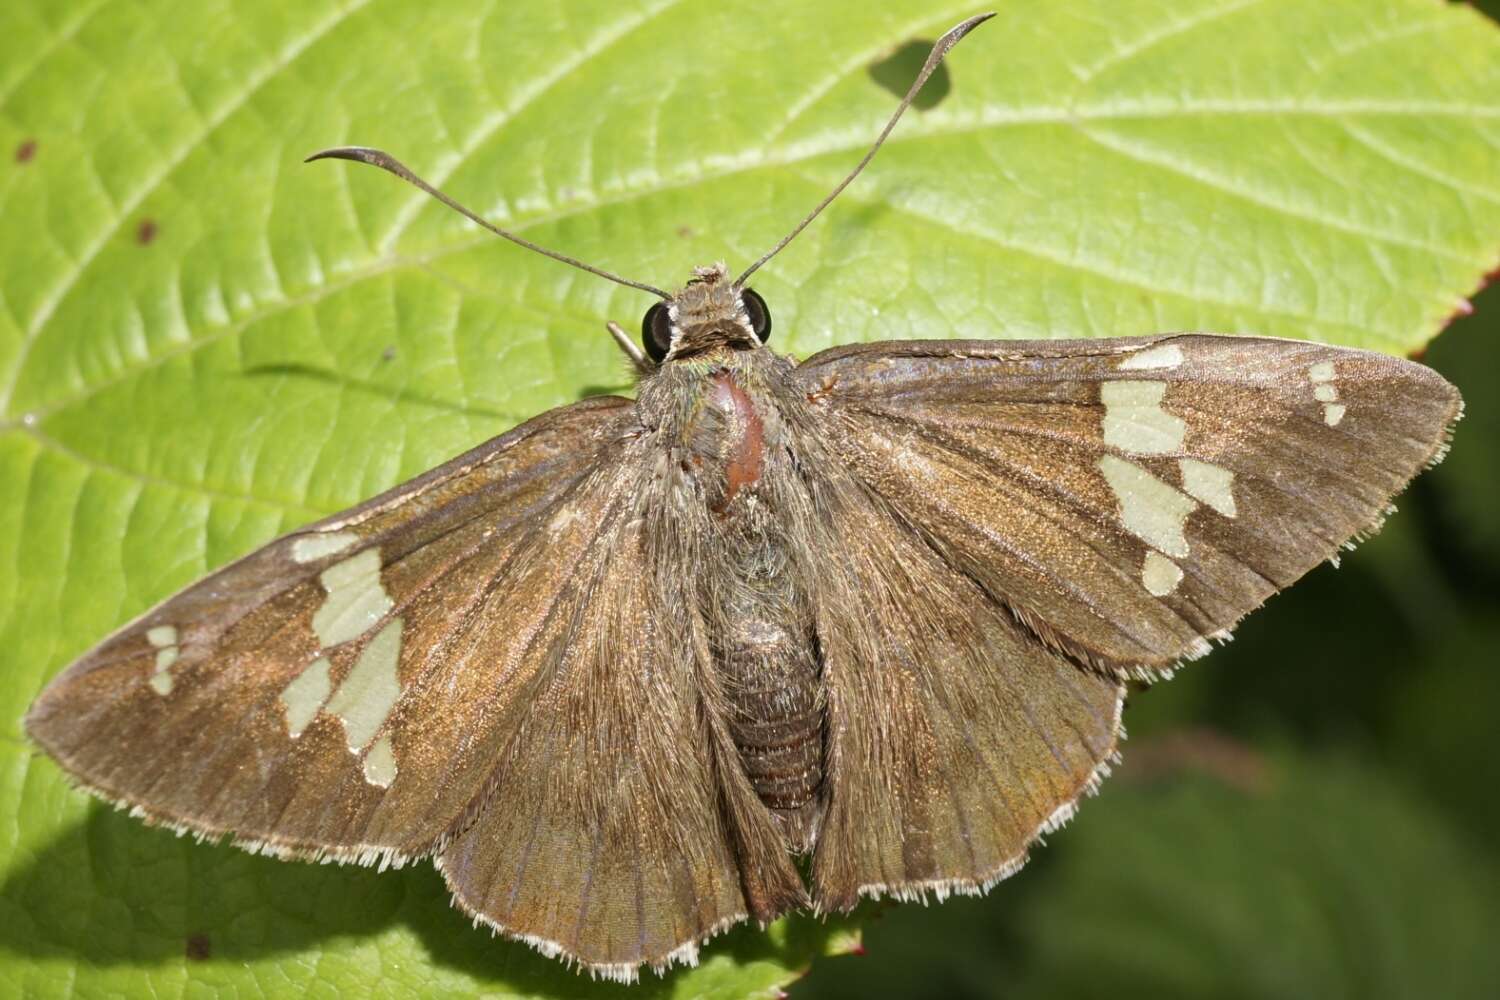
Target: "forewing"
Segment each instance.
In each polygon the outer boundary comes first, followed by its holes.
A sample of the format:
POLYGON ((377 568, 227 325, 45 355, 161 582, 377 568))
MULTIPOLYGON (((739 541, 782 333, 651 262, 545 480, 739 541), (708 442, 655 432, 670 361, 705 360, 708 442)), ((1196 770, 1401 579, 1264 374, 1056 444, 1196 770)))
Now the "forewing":
POLYGON ((839 484, 840 469, 827 470, 825 521, 844 544, 832 549, 820 576, 815 612, 828 702, 828 808, 813 860, 814 899, 820 910, 849 909, 861 896, 977 893, 1019 868, 1032 841, 1070 816, 1077 800, 1095 786, 1115 753, 1124 691, 1121 683, 1043 646, 971 579, 953 569, 884 501, 853 482, 839 484))
POLYGON ((1462 405, 1456 389, 1427 367, 1379 354, 1297 341, 1192 334, 1131 339, 1045 342, 910 342, 837 349, 814 356, 797 369, 841 462, 921 533, 950 566, 972 579, 1044 642, 1094 666, 1149 675, 1203 652, 1249 611, 1380 522, 1393 495, 1418 471, 1440 458, 1462 405))
POLYGON ((613 450, 634 421, 631 401, 599 397, 545 414, 423 476, 353 509, 277 540, 166 601, 89 652, 46 687, 28 713, 27 730, 81 785, 154 821, 206 835, 232 834, 238 842, 273 853, 383 863, 426 854, 484 786, 497 754, 518 723, 519 701, 540 668, 530 643, 542 621, 573 599, 573 580, 559 570, 598 542, 598 510, 607 500, 593 485, 619 463, 613 450))

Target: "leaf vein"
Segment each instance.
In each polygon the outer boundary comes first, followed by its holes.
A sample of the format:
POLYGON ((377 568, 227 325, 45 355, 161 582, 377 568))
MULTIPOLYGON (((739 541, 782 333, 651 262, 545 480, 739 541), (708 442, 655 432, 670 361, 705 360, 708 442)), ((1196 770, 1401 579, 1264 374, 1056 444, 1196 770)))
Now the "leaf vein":
MULTIPOLYGON (((1154 284, 1147 278, 1109 267, 1101 263, 1068 257, 1046 248, 997 234, 956 227, 951 220, 938 220, 911 207, 882 201, 883 206, 910 219, 939 228, 950 234, 965 236, 1038 261, 1142 291, 1155 296, 1172 296, 1198 304, 1253 311, 1264 316, 1353 332, 1363 337, 1374 336, 1397 347, 1402 343, 1398 333, 1371 326, 1358 325, 1296 311, 1271 308, 1263 303, 1233 300, 1209 295, 1201 290, 1154 284)), ((842 198, 868 206, 872 203, 846 193, 842 198)), ((816 183, 802 177, 810 186, 816 183)))
POLYGON ((1218 7, 1211 7, 1196 15, 1170 22, 1163 28, 1148 32, 1120 47, 1093 65, 1082 67, 1080 86, 1086 86, 1108 71, 1127 64, 1153 48, 1226 18, 1247 8, 1265 2, 1265 0, 1240 0, 1218 7))
POLYGON ((105 5, 103 0, 97 0, 94 4, 84 9, 72 23, 66 26, 37 51, 34 59, 12 80, 6 90, 0 93, 0 107, 6 106, 9 100, 52 55, 69 42, 90 22, 95 14, 105 5))
POLYGON ((22 339, 8 382, 0 398, 0 413, 8 410, 31 348, 61 303, 135 209, 161 185, 191 153, 201 147, 202 142, 314 44, 368 4, 372 0, 352 0, 351 4, 288 45, 270 66, 249 77, 243 90, 204 122, 204 127, 178 148, 170 153, 134 192, 130 193, 118 208, 116 217, 102 228, 73 266, 41 301, 22 339))
POLYGON ((182 482, 122 466, 79 451, 33 426, 21 428, 22 432, 31 437, 42 447, 83 466, 88 471, 112 474, 144 484, 201 496, 211 500, 219 500, 266 507, 284 514, 296 514, 310 520, 326 515, 329 511, 308 507, 294 501, 226 490, 201 483, 182 482))
MULTIPOLYGON (((680 4, 684 0, 667 0, 640 16, 622 19, 612 24, 572 56, 557 62, 549 72, 537 78, 511 104, 484 120, 461 147, 448 165, 435 170, 430 182, 439 189, 470 161, 474 153, 491 138, 560 82, 660 16, 680 4)), ((389 233, 378 241, 377 250, 389 250, 409 227, 419 211, 429 203, 428 197, 420 192, 413 192, 398 212, 389 233)))
POLYGON ((1133 144, 1123 136, 1081 127, 1078 133, 1100 147, 1138 164, 1159 169, 1284 217, 1310 223, 1360 238, 1378 241, 1465 263, 1472 262, 1469 256, 1450 248, 1411 239, 1358 224, 1327 213, 1289 204, 1236 183, 1188 160, 1164 156, 1138 142, 1133 144))

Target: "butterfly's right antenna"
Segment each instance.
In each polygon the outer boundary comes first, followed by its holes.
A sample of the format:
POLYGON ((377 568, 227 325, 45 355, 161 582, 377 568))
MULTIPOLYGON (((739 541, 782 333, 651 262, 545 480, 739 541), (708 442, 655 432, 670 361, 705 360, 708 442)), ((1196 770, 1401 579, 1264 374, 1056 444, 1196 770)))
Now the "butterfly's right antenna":
POLYGON ((861 172, 881 147, 897 123, 946 54, 974 28, 996 15, 993 11, 966 19, 940 37, 934 45, 922 69, 890 119, 879 134, 872 146, 850 173, 804 218, 779 242, 743 272, 735 281, 736 286, 743 287, 746 279, 799 235, 861 172))

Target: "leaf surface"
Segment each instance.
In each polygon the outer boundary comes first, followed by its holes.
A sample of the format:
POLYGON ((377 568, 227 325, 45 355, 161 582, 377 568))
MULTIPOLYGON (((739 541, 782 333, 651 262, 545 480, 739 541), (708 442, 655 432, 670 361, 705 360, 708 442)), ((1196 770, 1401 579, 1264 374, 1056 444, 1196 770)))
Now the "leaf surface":
MULTIPOLYGON (((932 38, 974 9, 925 3, 704 5, 681 2, 517 4, 367 0, 163 3, 14 1, 0 8, 0 943, 0 992, 39 995, 270 994, 297 988, 370 994, 586 995, 606 989, 468 927, 425 867, 395 874, 289 865, 178 840, 85 801, 23 739, 19 718, 44 682, 109 631, 202 574, 299 523, 357 502, 549 407, 627 383, 602 321, 633 326, 649 300, 500 242, 380 173, 349 164, 300 165, 311 150, 348 142, 383 146, 488 218, 603 267, 670 287, 706 261, 747 262, 771 244, 849 168, 895 104, 878 65, 912 38, 932 38)), ((1009 5, 953 54, 946 96, 907 118, 869 172, 756 279, 776 315, 777 346, 802 356, 834 343, 900 337, 1069 337, 1205 328, 1293 336, 1406 353, 1422 348, 1497 262, 1500 226, 1500 35, 1473 10, 1424 0, 1062 0, 1009 5)), ((736 996, 773 991, 815 956, 849 946, 848 928, 797 919, 709 947, 703 968, 654 980, 633 996, 736 996)))

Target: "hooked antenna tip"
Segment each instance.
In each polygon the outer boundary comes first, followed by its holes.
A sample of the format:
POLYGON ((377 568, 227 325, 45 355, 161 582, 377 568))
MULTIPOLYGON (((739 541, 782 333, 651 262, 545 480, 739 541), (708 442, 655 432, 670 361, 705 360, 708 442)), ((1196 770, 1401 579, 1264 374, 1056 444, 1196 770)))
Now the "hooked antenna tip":
POLYGON ((325 148, 306 157, 302 162, 307 163, 323 159, 339 159, 379 165, 383 161, 389 159, 388 155, 379 150, 368 147, 356 146, 325 148))

